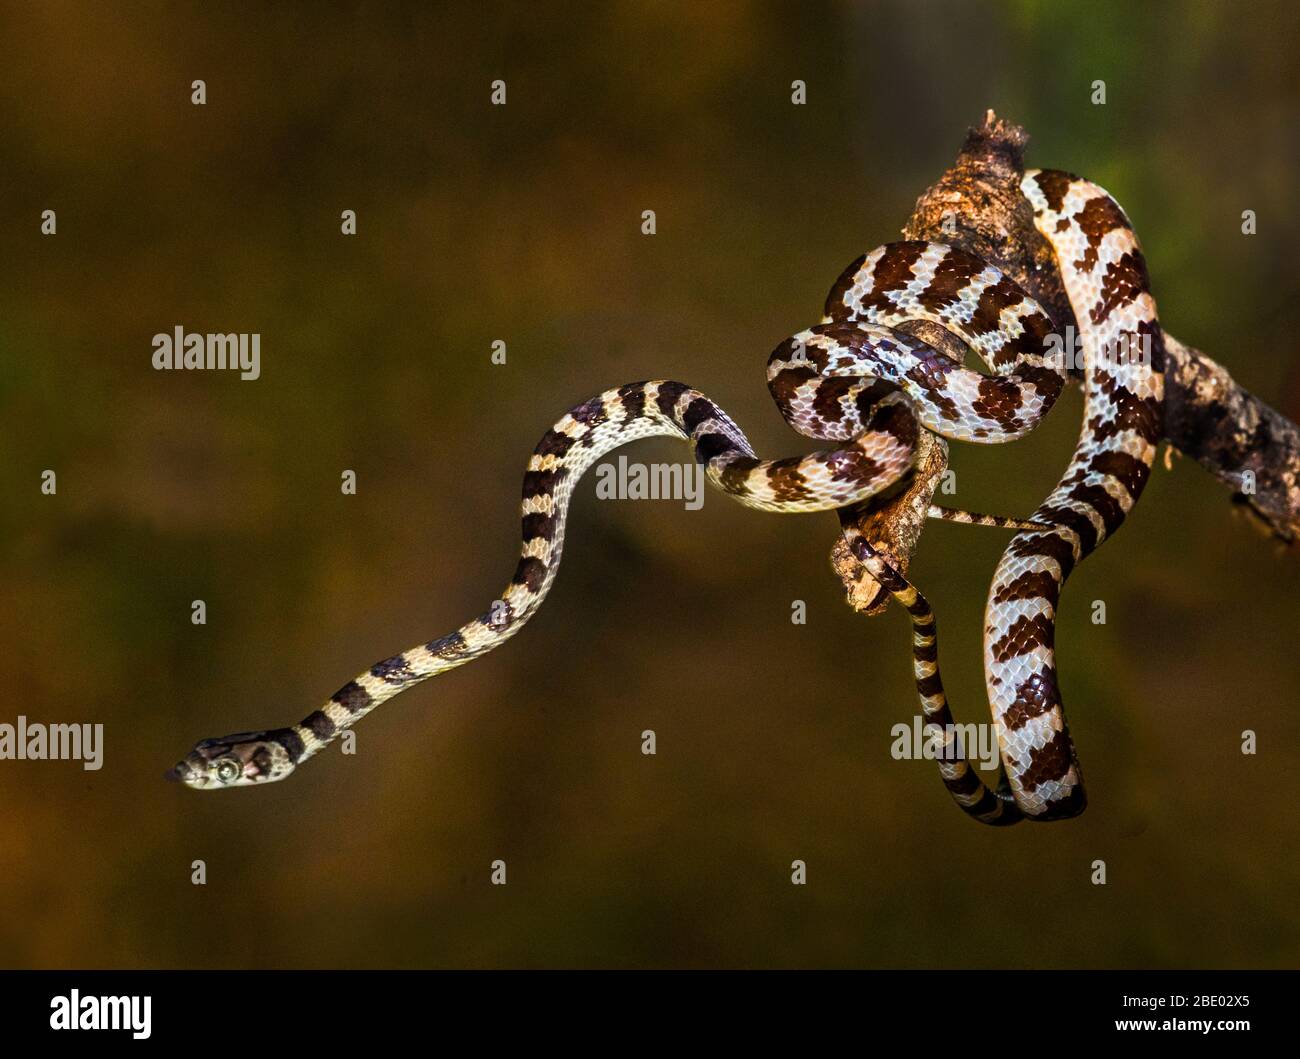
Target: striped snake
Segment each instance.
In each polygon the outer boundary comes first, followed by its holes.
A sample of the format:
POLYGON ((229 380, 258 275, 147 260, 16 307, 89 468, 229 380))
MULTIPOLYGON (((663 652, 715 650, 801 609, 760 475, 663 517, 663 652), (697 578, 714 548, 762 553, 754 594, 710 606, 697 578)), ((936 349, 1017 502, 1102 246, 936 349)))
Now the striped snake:
MULTIPOLYGON (((908 241, 881 247, 852 263, 832 288, 822 322, 779 344, 767 363, 768 387, 783 416, 797 432, 839 446, 788 459, 759 460, 738 425, 709 398, 678 381, 648 381, 611 389, 571 409, 542 437, 529 462, 523 485, 521 558, 509 585, 487 612, 447 635, 374 664, 293 727, 202 740, 167 775, 197 790, 252 785, 281 780, 382 703, 427 678, 467 663, 509 640, 541 606, 559 569, 570 497, 582 473, 612 450, 640 438, 663 435, 686 439, 713 486, 751 508, 784 513, 837 510, 875 496, 912 470, 920 427, 962 442, 1000 443, 1023 437, 1047 414, 1070 376, 1071 363, 1046 311, 1007 276, 964 251, 933 242, 908 241), (989 374, 971 370, 894 326, 910 320, 929 320, 953 331, 984 361, 989 374)), ((846 520, 845 533, 853 556, 911 614, 915 678, 923 715, 951 751, 938 765, 955 803, 978 821, 996 825, 1074 816, 1086 805, 1082 778, 1064 717, 1054 659, 1054 626, 1060 590, 1072 568, 1119 527, 1144 488, 1162 431, 1163 341, 1141 249, 1122 210, 1103 190, 1066 172, 1029 170, 1020 186, 1052 248, 1079 328, 1085 406, 1082 433, 1064 477, 1028 520, 930 508, 931 517, 1016 529, 997 566, 986 608, 984 647, 986 685, 1003 766, 998 787, 986 786, 953 739, 952 719, 940 680, 934 614, 923 596, 846 520)))

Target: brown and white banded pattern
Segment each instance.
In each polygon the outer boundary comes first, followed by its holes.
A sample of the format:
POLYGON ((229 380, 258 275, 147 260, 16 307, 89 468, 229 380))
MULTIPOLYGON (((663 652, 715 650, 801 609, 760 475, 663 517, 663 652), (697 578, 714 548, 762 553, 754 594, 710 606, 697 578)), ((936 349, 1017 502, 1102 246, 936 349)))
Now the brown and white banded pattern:
MULTIPOLYGON (((961 250, 930 242, 897 242, 853 262, 831 290, 822 322, 781 343, 768 360, 769 391, 792 428, 809 437, 843 444, 801 457, 760 461, 736 424, 714 402, 681 383, 653 380, 612 389, 570 410, 542 439, 529 462, 523 488, 521 557, 510 584, 489 610, 460 629, 371 666, 296 726, 203 740, 168 775, 198 789, 251 785, 282 779, 377 706, 417 683, 479 657, 517 633, 545 599, 559 568, 570 496, 582 473, 614 448, 641 438, 664 434, 688 440, 713 485, 745 505, 780 514, 840 509, 869 498, 910 472, 921 427, 955 440, 998 444, 1024 436, 1047 414, 1070 374, 1050 342, 1053 326, 1046 312, 1004 274, 961 250), (909 320, 930 320, 955 332, 985 362, 990 374, 973 371, 894 327, 909 320)), ((1035 208, 1038 227, 1053 245, 1084 340, 1085 425, 1075 455, 1060 485, 1028 520, 931 507, 931 517, 1019 530, 998 567, 987 611, 985 657, 988 690, 1006 775, 996 792, 987 788, 963 757, 940 764, 942 778, 958 804, 975 818, 992 825, 1073 815, 1083 807, 1082 785, 1061 709, 1052 649, 1060 586, 1074 565, 1116 529, 1142 490, 1160 433, 1162 341, 1140 251, 1120 208, 1101 190, 1065 173, 1031 172, 1022 186, 1035 208), (1121 340, 1146 337, 1148 360, 1107 356, 1121 340)), ((952 724, 939 673, 934 615, 923 597, 855 530, 845 527, 854 556, 912 615, 914 672, 927 724, 952 724)))
POLYGON ((571 409, 542 438, 531 457, 523 482, 521 555, 511 582, 487 611, 450 634, 381 661, 343 686, 323 705, 294 727, 243 733, 201 741, 168 775, 192 787, 206 789, 256 784, 282 779, 379 705, 417 683, 483 655, 517 633, 543 602, 559 570, 570 498, 577 482, 590 466, 617 447, 646 437, 666 435, 689 440, 710 482, 745 505, 768 511, 793 513, 831 510, 864 500, 894 482, 910 468, 919 428, 904 396, 896 391, 880 394, 849 445, 782 460, 758 460, 743 433, 719 407, 697 391, 676 381, 632 383, 606 392, 571 409))
POLYGON ((1063 712, 1054 652, 1055 623, 1061 587, 1073 568, 1118 529, 1143 491, 1162 435, 1164 343, 1142 250, 1125 214, 1105 190, 1065 172, 1028 171, 1021 186, 1034 208, 1036 226, 1051 243, 1079 329, 1085 396, 1084 422, 1072 460, 1059 484, 1031 517, 1052 528, 1023 530, 1014 537, 997 566, 986 608, 984 639, 986 683, 1007 780, 1016 808, 1030 819, 1047 820, 1076 815, 1086 806, 1082 777, 1063 712))

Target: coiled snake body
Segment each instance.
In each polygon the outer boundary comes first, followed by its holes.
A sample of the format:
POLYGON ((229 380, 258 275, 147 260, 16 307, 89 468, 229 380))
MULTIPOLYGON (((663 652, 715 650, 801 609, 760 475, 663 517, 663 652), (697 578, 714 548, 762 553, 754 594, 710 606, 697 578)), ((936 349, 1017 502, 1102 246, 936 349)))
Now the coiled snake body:
MULTIPOLYGON (((195 789, 242 786, 281 780, 376 707, 415 684, 477 658, 517 633, 544 601, 559 568, 570 495, 584 471, 616 447, 647 436, 670 435, 689 441, 710 482, 748 507, 787 513, 837 509, 863 501, 893 484, 912 468, 920 427, 955 440, 995 444, 1022 437, 1047 414, 1070 374, 1048 314, 1008 277, 968 253, 936 243, 913 241, 882 246, 851 265, 832 289, 822 323, 784 341, 769 357, 768 389, 790 426, 806 436, 842 445, 800 457, 759 461, 739 427, 714 402, 680 382, 652 381, 624 385, 574 407, 543 436, 529 462, 523 485, 522 555, 510 583, 489 611, 447 635, 380 662, 353 679, 295 727, 202 740, 168 775, 195 789), (921 318, 953 330, 983 359, 991 374, 973 371, 891 326, 921 318)), ((1118 528, 1144 488, 1161 433, 1163 342, 1141 250, 1122 209, 1099 187, 1060 171, 1029 171, 1020 186, 1034 208, 1036 225, 1051 245, 1080 331, 1085 407, 1082 433, 1064 477, 1028 521, 931 508, 931 516, 1018 529, 997 567, 987 605, 984 644, 986 684, 1005 775, 998 789, 988 788, 961 754, 940 762, 941 777, 958 805, 981 823, 1000 824, 1074 816, 1085 807, 1082 779, 1062 710, 1054 659, 1054 627, 1060 588, 1073 567, 1118 528)), ((924 599, 860 533, 845 523, 852 553, 912 615, 914 674, 926 723, 946 732, 952 723, 939 674, 933 612, 924 599)))

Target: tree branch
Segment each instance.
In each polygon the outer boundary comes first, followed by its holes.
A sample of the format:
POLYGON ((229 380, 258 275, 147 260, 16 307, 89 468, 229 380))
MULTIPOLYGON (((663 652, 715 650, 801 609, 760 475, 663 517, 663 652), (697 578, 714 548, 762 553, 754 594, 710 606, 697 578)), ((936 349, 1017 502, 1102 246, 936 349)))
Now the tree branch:
MULTIPOLYGON (((1237 384, 1221 365, 1166 333, 1165 408, 1166 440, 1233 489, 1233 500, 1246 506, 1275 537, 1292 544, 1300 534, 1300 428, 1237 384)), ((970 130, 954 165, 920 197, 903 231, 904 238, 942 242, 965 250, 1001 269, 1043 305, 1060 331, 1076 323, 1049 245, 1034 226, 1031 207, 1019 190, 1028 135, 1021 127, 999 120, 990 109, 982 125, 970 130)), ((932 493, 947 464, 947 448, 939 438, 920 452, 917 469, 895 492, 840 512, 841 522, 852 523, 905 573, 920 536, 932 493)), ((832 552, 832 565, 843 581, 850 606, 869 614, 880 613, 889 597, 838 541, 832 552)), ((955 337, 937 326, 920 323, 903 328, 961 362, 966 349, 955 337)))

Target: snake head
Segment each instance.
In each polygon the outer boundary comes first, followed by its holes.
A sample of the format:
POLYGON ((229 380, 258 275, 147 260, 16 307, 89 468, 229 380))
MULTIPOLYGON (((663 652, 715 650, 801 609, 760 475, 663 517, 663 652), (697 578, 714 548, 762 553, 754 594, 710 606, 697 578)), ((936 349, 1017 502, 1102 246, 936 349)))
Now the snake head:
POLYGON ((239 733, 200 741, 186 757, 165 774, 166 778, 199 790, 254 785, 281 780, 292 772, 297 759, 293 751, 294 746, 301 748, 301 741, 290 728, 271 731, 239 733))

